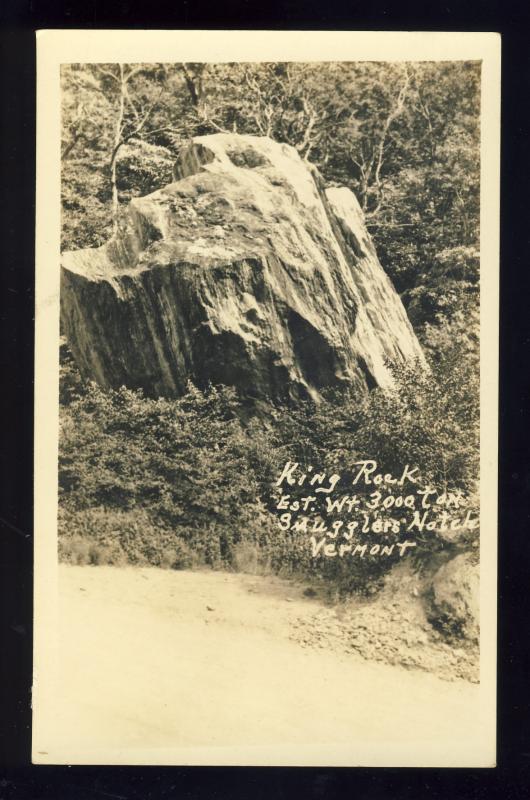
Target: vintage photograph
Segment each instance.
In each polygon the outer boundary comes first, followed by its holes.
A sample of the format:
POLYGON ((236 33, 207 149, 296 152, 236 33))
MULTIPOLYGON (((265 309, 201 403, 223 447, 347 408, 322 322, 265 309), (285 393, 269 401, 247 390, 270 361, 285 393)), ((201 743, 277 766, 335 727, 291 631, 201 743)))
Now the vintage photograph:
POLYGON ((494 714, 481 693, 481 520, 481 347, 485 329, 481 311, 481 205, 483 62, 478 58, 417 58, 356 60, 354 47, 351 59, 218 60, 70 60, 59 64, 60 152, 60 296, 57 300, 58 413, 56 535, 47 546, 55 558, 53 651, 35 703, 34 760, 41 763, 307 764, 427 766, 494 766, 494 714))

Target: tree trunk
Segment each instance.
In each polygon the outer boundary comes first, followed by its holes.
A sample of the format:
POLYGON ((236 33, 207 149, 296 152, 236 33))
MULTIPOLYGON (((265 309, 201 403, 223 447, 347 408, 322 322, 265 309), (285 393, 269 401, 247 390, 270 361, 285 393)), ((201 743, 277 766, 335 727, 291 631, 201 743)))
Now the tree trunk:
POLYGON ((118 230, 119 210, 119 200, 117 184, 116 164, 119 150, 123 142, 122 133, 123 135, 123 125, 126 87, 126 83, 122 64, 119 65, 120 73, 120 88, 119 107, 115 130, 114 145, 110 163, 111 181, 112 203, 112 212, 113 234, 116 234, 118 230))

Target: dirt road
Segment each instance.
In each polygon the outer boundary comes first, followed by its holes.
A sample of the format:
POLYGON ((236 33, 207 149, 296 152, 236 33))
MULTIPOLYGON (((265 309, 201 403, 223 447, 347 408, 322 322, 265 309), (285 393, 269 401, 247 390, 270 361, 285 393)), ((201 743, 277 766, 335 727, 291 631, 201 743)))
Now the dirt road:
POLYGON ((156 569, 61 566, 60 570, 59 609, 60 620, 55 674, 38 696, 33 758, 42 763, 142 763, 411 765, 472 765, 492 761, 481 750, 480 687, 463 681, 447 682, 421 671, 366 661, 356 654, 301 647, 291 634, 319 611, 319 602, 303 597, 301 588, 279 579, 214 572, 175 572, 156 569))

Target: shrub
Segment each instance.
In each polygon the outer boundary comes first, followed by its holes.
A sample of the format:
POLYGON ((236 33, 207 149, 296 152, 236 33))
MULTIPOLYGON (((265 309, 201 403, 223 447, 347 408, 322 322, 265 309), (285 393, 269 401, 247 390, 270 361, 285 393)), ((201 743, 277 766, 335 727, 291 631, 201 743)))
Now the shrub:
POLYGON ((59 559, 64 562, 76 565, 124 565, 127 561, 125 553, 118 547, 106 546, 90 540, 83 535, 75 535, 71 536, 61 537, 59 540, 59 559))
POLYGON ((175 158, 167 148, 155 145, 139 139, 134 139, 125 144, 120 150, 117 165, 117 177, 121 198, 125 200, 133 196, 144 196, 171 182, 172 178, 172 170, 175 158))
POLYGON ((249 542, 242 541, 234 545, 232 549, 232 561, 235 571, 253 574, 257 573, 260 560, 260 554, 257 545, 249 542))
POLYGON ((160 559, 160 566, 164 568, 173 569, 190 569, 198 565, 198 560, 197 555, 184 541, 176 540, 174 545, 163 550, 160 559))
POLYGON ((89 553, 91 544, 89 539, 79 535, 75 535, 67 537, 60 536, 59 541, 59 557, 61 561, 75 565, 84 565, 90 563, 89 553))
MULTIPOLYGON (((68 377, 73 388, 61 407, 60 467, 59 472, 61 557, 73 563, 113 563, 150 564, 172 568, 189 568, 201 564, 245 571, 268 570, 283 574, 300 573, 323 580, 342 591, 373 592, 396 559, 312 558, 307 533, 279 529, 275 504, 275 481, 285 460, 297 460, 304 470, 309 464, 327 471, 336 470, 349 480, 348 466, 363 458, 377 459, 380 471, 398 474, 406 464, 419 468, 423 480, 440 489, 462 489, 470 501, 475 495, 478 470, 478 373, 473 349, 445 343, 443 355, 433 346, 429 374, 413 365, 394 369, 395 387, 390 391, 374 390, 362 401, 350 394, 330 395, 320 404, 305 402, 293 408, 271 407, 266 415, 245 421, 234 391, 222 386, 202 392, 190 385, 187 394, 175 400, 145 398, 141 392, 124 389, 107 393, 91 383, 80 390, 72 375, 68 377), (88 542, 101 550, 89 551, 81 542, 88 542)), ((433 535, 419 537, 418 561, 454 544, 433 535)), ((473 547, 476 534, 456 534, 454 546, 473 547)), ((376 534, 372 543, 390 544, 389 534, 376 534)), ((293 499, 308 490, 291 486, 293 499)))

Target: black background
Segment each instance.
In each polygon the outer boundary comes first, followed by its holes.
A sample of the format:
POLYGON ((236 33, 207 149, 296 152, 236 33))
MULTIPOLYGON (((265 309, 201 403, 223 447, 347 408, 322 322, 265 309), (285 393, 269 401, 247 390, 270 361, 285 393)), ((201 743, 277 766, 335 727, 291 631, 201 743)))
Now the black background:
POLYGON ((529 315, 530 233, 529 175, 530 25, 527 2, 484 2, 412 3, 270 0, 260 5, 254 2, 202 4, 188 0, 153 0, 137 4, 129 0, 85 0, 81 4, 59 0, 0 0, 1 45, 0 84, 0 325, 2 433, 0 488, 0 695, 0 800, 52 798, 56 800, 163 798, 319 798, 352 797, 367 800, 416 796, 431 799, 530 798, 530 717, 527 685, 530 681, 528 631, 530 619, 529 508, 530 484, 529 433, 530 425, 530 335, 526 323, 529 315), (312 769, 63 767, 31 766, 32 580, 32 523, 35 151, 35 30, 41 28, 255 29, 500 31, 502 35, 501 347, 500 373, 499 638, 498 768, 489 770, 412 769, 312 769))

